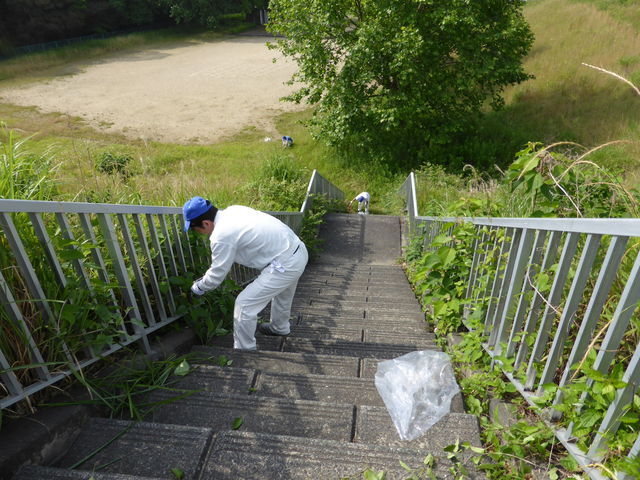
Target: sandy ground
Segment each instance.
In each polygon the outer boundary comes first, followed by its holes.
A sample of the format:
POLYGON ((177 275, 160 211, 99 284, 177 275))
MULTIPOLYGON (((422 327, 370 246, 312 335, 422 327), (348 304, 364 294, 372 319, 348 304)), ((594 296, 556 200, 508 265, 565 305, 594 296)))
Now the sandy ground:
POLYGON ((289 93, 292 88, 283 84, 295 70, 294 62, 286 61, 275 51, 266 49, 266 41, 271 39, 263 36, 233 36, 216 42, 183 44, 178 46, 146 50, 82 66, 75 74, 12 90, 0 90, 0 97, 6 102, 26 106, 35 106, 44 112, 59 112, 81 117, 94 127, 102 131, 122 133, 128 137, 177 143, 209 143, 234 134, 249 126, 254 126, 265 130, 275 137, 281 134, 275 131, 272 118, 279 113, 302 108, 289 102, 280 102, 279 98, 289 93))

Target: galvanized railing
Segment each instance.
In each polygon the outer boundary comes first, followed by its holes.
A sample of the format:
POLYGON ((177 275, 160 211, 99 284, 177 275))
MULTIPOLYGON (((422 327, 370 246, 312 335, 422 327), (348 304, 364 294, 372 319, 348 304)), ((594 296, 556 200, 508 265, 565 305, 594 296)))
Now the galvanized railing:
MULTIPOLYGON (((415 179, 412 173, 404 186, 412 234, 424 234, 424 244, 427 248, 436 235, 450 233, 453 224, 472 223, 475 232, 463 323, 475 334, 483 335, 485 350, 503 370, 506 376, 531 405, 540 406, 540 398, 550 384, 558 387, 554 398, 546 404, 548 422, 561 442, 592 479, 607 479, 599 465, 608 454, 608 444, 620 427, 623 416, 632 406, 640 378, 640 349, 635 332, 640 326, 636 310, 640 300, 640 257, 639 253, 640 219, 449 218, 419 217, 415 197, 415 179), (609 407, 595 424, 587 439, 577 439, 572 422, 564 422, 559 409, 567 388, 582 374, 576 366, 586 361, 590 351, 595 357, 589 368, 606 377, 617 364, 625 367, 622 380, 609 407), (577 441, 589 445, 586 449, 578 448, 577 441), (601 315, 605 310, 610 313, 608 320, 601 315)), ((589 402, 592 380, 587 380, 585 389, 575 407, 578 416, 589 402)), ((636 427, 632 434, 633 446, 625 453, 630 461, 636 458, 640 450, 640 437, 636 427)), ((631 478, 621 472, 617 472, 617 479, 631 478)))
MULTIPOLYGON (((147 354, 152 353, 148 337, 155 331, 183 317, 188 309, 185 279, 201 273, 210 262, 207 242, 193 233, 185 234, 182 228, 182 210, 176 207, 164 207, 14 200, 0 200, 0 322, 0 408, 4 409, 63 379, 134 342, 147 354)), ((338 198, 343 194, 314 170, 304 205, 310 205, 310 196, 320 193, 338 198)), ((299 212, 269 212, 298 232, 307 208, 299 212)), ((237 283, 246 284, 259 272, 236 264, 230 274, 237 283)))
POLYGON ((312 207, 314 198, 318 196, 324 196, 331 199, 342 200, 344 199, 344 193, 323 177, 315 170, 314 170, 310 179, 306 194, 306 196, 300 211, 302 214, 306 214, 312 207))

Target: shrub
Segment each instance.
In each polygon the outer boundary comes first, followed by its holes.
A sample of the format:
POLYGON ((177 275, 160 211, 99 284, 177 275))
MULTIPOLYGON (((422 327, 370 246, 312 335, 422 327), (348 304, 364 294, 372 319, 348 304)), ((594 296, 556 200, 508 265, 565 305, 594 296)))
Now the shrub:
POLYGON ((100 173, 104 173, 110 175, 118 174, 127 179, 131 174, 128 168, 130 163, 133 159, 132 155, 125 153, 121 153, 103 152, 99 157, 96 163, 96 168, 100 173))

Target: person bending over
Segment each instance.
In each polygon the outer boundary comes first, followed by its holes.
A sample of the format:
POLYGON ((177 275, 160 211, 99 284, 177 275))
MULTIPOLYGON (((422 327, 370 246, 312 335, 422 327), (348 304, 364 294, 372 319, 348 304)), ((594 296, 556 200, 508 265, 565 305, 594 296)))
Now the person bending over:
POLYGON ((183 205, 185 232, 190 229, 209 237, 212 257, 211 265, 203 276, 192 284, 191 292, 196 295, 202 295, 220 285, 234 263, 261 270, 259 276, 242 291, 236 299, 233 313, 234 327, 234 349, 256 350, 257 315, 271 301, 271 323, 259 324, 259 332, 268 335, 288 335, 290 331, 290 319, 291 307, 298 280, 304 271, 308 260, 308 253, 305 245, 291 229, 275 217, 245 206, 235 205, 219 210, 208 201, 196 195, 183 205))
POLYGON ((367 192, 362 192, 353 198, 349 204, 349 209, 351 206, 356 200, 358 203, 358 214, 368 214, 369 212, 370 194, 367 192))

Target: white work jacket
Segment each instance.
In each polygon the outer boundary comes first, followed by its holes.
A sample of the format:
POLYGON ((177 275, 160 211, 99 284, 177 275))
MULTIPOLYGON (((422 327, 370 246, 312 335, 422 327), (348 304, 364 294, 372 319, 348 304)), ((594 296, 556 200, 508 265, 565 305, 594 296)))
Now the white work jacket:
POLYGON ((203 291, 209 291, 215 289, 224 279, 231 268, 234 262, 251 268, 262 269, 291 255, 299 246, 301 242, 295 233, 281 221, 270 215, 244 206, 234 205, 218 211, 214 221, 214 229, 210 237, 210 241, 212 256, 212 264, 198 284, 203 291))

